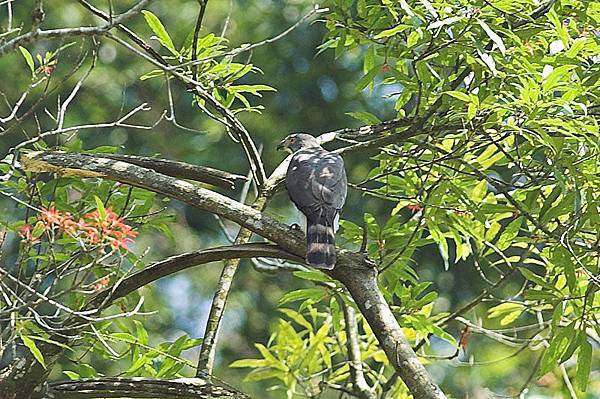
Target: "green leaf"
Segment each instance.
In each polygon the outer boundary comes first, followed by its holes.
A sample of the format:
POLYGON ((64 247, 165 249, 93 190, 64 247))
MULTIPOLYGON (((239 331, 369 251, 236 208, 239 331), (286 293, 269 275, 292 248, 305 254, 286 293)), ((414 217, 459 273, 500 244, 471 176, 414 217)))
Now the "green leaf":
POLYGON ((81 378, 79 374, 75 372, 71 371, 63 371, 63 375, 64 374, 69 377, 69 379, 73 380, 77 380, 77 379, 81 378))
POLYGON ((137 374, 139 370, 147 364, 149 364, 152 362, 152 358, 147 356, 140 356, 140 357, 136 359, 133 363, 125 372, 126 375, 132 375, 132 376, 137 374))
POLYGON ((575 320, 566 327, 562 328, 558 334, 552 339, 548 348, 544 354, 541 364, 539 374, 543 375, 547 373, 555 367, 558 361, 567 349, 574 332, 574 326, 575 320))
POLYGON ((63 343, 44 337, 40 336, 35 336, 31 335, 27 337, 36 341, 40 341, 52 344, 53 345, 58 346, 64 349, 72 351, 73 349, 67 345, 63 343))
POLYGON ((297 271, 292 273, 296 277, 311 281, 327 282, 331 282, 334 280, 327 275, 320 271, 316 270, 312 270, 308 271, 297 271))
POLYGON ((376 65, 356 83, 356 87, 359 91, 364 89, 368 85, 373 82, 380 70, 380 65, 376 65))
POLYGON ((46 368, 45 362, 41 352, 37 347, 34 340, 27 336, 24 335, 20 337, 23 343, 30 351, 36 360, 42 365, 45 370, 46 368))
POLYGON ((39 221, 35 224, 35 225, 32 231, 32 236, 36 238, 37 238, 41 237, 46 230, 46 228, 43 222, 39 221))
POLYGON ((419 29, 412 31, 409 35, 407 39, 407 47, 412 48, 418 43, 421 38, 421 31, 422 30, 419 29))
POLYGON ((490 318, 494 318, 503 317, 500 322, 501 325, 507 325, 511 323, 519 317, 523 312, 525 307, 521 304, 515 303, 504 303, 488 309, 488 313, 490 318))
POLYGON ((158 70, 153 70, 139 77, 141 78, 138 78, 142 81, 150 79, 157 77, 163 77, 165 73, 164 71, 160 70, 156 69, 158 70))
POLYGON ((483 29, 491 40, 494 42, 504 56, 505 52, 506 54, 506 48, 500 36, 493 31, 483 20, 477 19, 478 22, 483 29))
POLYGON ((143 324, 139 321, 137 320, 132 321, 134 322, 136 329, 136 335, 139 340, 140 343, 144 345, 148 345, 148 342, 149 338, 148 333, 145 328, 143 324))
POLYGON ((596 2, 590 2, 587 9, 586 14, 597 23, 600 24, 600 4, 596 2))
POLYGON ((562 191, 562 187, 561 186, 557 184, 553 189, 550 194, 544 202, 544 204, 540 210, 539 215, 540 219, 542 218, 551 207, 558 198, 562 191))
POLYGON ((480 203, 483 199, 487 193, 487 185, 488 185, 486 180, 482 180, 474 187, 471 193, 471 200, 476 203, 480 203))
POLYGON ((474 102, 470 102, 468 107, 467 118, 468 120, 472 120, 476 115, 478 110, 478 107, 476 103, 474 102))
POLYGON ((105 209, 103 201, 97 196, 94 196, 94 198, 99 215, 99 217, 101 220, 105 220, 106 218, 106 209, 105 209))
POLYGON ((529 289, 524 292, 524 297, 526 300, 535 301, 548 301, 556 299, 556 295, 552 293, 545 290, 539 290, 529 289))
POLYGON ((477 52, 481 60, 490 70, 495 77, 498 73, 495 61, 492 55, 488 53, 477 50, 477 52))
POLYGON ((470 102, 471 100, 470 96, 468 94, 458 91, 447 91, 442 94, 446 94, 450 96, 458 99, 465 102, 470 102))
POLYGON ((411 28, 411 25, 399 24, 398 25, 392 28, 383 31, 378 34, 373 38, 375 39, 379 39, 388 37, 396 35, 398 33, 402 32, 407 29, 411 28))
POLYGON ((305 289, 301 289, 290 292, 285 294, 279 301, 279 306, 287 303, 301 300, 308 299, 320 300, 324 295, 324 291, 319 288, 309 288, 305 289))
POLYGON ((313 331, 313 327, 312 326, 306 319, 303 315, 299 313, 294 310, 285 308, 283 309, 279 309, 279 311, 309 331, 313 331))
POLYGON ((542 287, 543 287, 551 291, 555 290, 554 286, 533 272, 528 269, 523 267, 519 267, 518 269, 523 276, 530 281, 535 283, 542 287))
POLYGON ((268 365, 268 361, 265 359, 242 359, 235 361, 229 365, 229 367, 234 368, 253 368, 264 367, 268 365))
POLYGON ((376 116, 371 113, 367 112, 347 112, 346 115, 348 115, 355 119, 368 124, 376 124, 381 122, 381 120, 376 116))
POLYGON ((592 346, 588 341, 584 341, 580 347, 578 356, 577 360, 576 381, 577 385, 582 392, 586 391, 591 371, 592 357, 592 346))
POLYGON ((522 222, 523 218, 519 217, 511 222, 506 228, 501 235, 496 243, 497 248, 502 251, 506 250, 511 245, 513 241, 517 236, 519 232, 522 222))
POLYGON ((276 91, 276 89, 272 87, 266 85, 262 85, 258 84, 260 85, 242 85, 230 86, 226 89, 233 92, 247 92, 255 95, 261 97, 260 91, 276 91))
POLYGON ((363 71, 365 74, 375 66, 375 46, 369 46, 365 54, 365 55, 363 63, 363 71))
POLYGON ((244 382, 248 382, 259 381, 267 379, 274 378, 283 379, 285 374, 281 370, 273 369, 268 369, 264 370, 258 369, 260 370, 254 370, 247 375, 244 379, 244 382))
POLYGON ((451 17, 441 20, 434 22, 427 27, 427 29, 431 30, 447 25, 451 25, 455 23, 464 19, 464 16, 454 16, 456 17, 451 17))
POLYGON ((576 349, 580 347, 585 340, 586 339, 586 335, 585 331, 578 330, 574 337, 570 337, 570 341, 569 345, 566 350, 563 354, 560 359, 560 364, 570 359, 573 355, 576 349))
POLYGON ((178 53, 168 33, 158 17, 151 12, 147 10, 141 10, 148 25, 155 34, 160 43, 168 49, 174 54, 177 55, 178 53))
POLYGON ((35 66, 33 58, 29 51, 25 48, 19 45, 19 49, 21 52, 26 61, 27 65, 28 65, 32 74, 32 76, 35 75, 35 66))
POLYGON ((544 91, 549 91, 556 87, 560 81, 564 79, 565 77, 570 76, 571 71, 577 66, 573 65, 563 65, 554 69, 544 80, 542 87, 544 91))
MULTIPOLYGON (((407 0, 399 0, 400 7, 405 11, 408 16, 415 16, 415 14, 412 9, 406 1, 407 0)), ((386 3, 394 4, 395 3, 390 0, 387 0, 383 2, 386 3)), ((392 9, 390 9, 390 12, 392 12, 392 9)))

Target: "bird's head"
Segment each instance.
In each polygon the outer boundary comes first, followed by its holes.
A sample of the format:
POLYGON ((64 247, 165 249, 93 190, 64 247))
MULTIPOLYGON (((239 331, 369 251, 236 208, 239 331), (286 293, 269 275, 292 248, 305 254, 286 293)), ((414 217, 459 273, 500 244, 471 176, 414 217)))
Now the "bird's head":
POLYGON ((284 139, 277 145, 277 150, 282 150, 286 151, 290 153, 294 153, 302 149, 315 147, 319 147, 320 145, 316 138, 308 134, 302 133, 294 133, 289 135, 284 139))

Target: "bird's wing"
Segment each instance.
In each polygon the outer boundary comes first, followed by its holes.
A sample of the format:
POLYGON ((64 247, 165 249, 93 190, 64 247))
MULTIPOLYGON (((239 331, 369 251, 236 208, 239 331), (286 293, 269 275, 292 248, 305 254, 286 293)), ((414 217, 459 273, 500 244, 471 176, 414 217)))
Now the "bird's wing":
POLYGON ((339 155, 319 148, 310 148, 296 152, 290 163, 286 180, 286 185, 291 199, 299 209, 305 212, 311 209, 331 208, 339 212, 345 201, 347 190, 347 180, 343 160, 339 155))

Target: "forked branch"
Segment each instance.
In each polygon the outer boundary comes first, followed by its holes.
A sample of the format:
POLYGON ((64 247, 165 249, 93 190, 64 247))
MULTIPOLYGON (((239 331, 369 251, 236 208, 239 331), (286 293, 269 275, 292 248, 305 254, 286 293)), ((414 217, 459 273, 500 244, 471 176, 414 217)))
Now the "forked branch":
MULTIPOLYGON (((81 176, 101 177, 118 181, 157 192, 228 219, 275 243, 285 251, 303 258, 305 251, 304 236, 295 233, 287 226, 265 215, 260 211, 217 193, 159 173, 155 171, 120 161, 77 154, 71 154, 46 152, 42 154, 28 154, 28 161, 23 163, 26 169, 30 165, 35 165, 37 171, 77 174, 81 176)), ((377 271, 365 255, 340 249, 336 266, 329 274, 345 285, 376 336, 391 363, 416 399, 427 398, 442 399, 444 395, 421 364, 379 289, 377 279, 377 271)), ((272 185, 269 179, 265 186, 268 190, 272 185)))

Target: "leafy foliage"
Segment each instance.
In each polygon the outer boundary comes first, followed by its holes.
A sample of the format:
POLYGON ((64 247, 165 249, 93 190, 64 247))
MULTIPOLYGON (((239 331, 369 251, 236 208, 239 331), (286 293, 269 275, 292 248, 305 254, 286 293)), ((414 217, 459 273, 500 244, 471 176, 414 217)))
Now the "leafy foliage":
MULTIPOLYGON (((234 116, 246 110, 245 120, 265 142, 266 155, 284 128, 312 127, 324 131, 333 129, 334 112, 368 125, 394 120, 390 141, 375 156, 347 160, 353 190, 337 241, 349 250, 363 247, 378 269, 380 288, 421 360, 436 369, 442 388, 457 397, 478 394, 476 383, 504 395, 520 396, 527 388, 550 398, 573 389, 593 395, 600 391, 597 381, 600 229, 598 187, 600 9, 597 3, 580 0, 540 1, 390 0, 327 0, 323 40, 315 61, 296 50, 309 34, 289 41, 287 49, 250 52, 248 43, 235 46, 219 29, 200 29, 194 49, 194 32, 168 9, 144 10, 137 29, 173 67, 179 81, 196 83, 234 116), (311 92, 303 109, 290 99, 317 80, 322 94, 334 75, 343 92, 327 112, 311 92), (261 117, 254 115, 266 109, 255 99, 276 88, 280 94, 261 117), (296 69, 280 74, 282 60, 296 69), (282 120, 294 111, 301 115, 291 123, 282 120), (319 76, 303 75, 317 68, 319 76)), ((71 379, 111 375, 175 378, 194 374, 188 351, 202 344, 178 329, 196 330, 167 314, 155 287, 147 287, 118 300, 101 315, 88 312, 87 304, 98 294, 114 289, 126 275, 149 264, 149 258, 168 255, 185 238, 204 243, 224 239, 213 222, 149 192, 100 179, 26 174, 11 153, 0 164, 0 189, 9 206, 0 218, 9 281, 2 278, 0 314, 13 325, 1 338, 29 352, 45 369, 48 362, 40 349, 46 342, 66 349, 57 369, 71 379), (53 332, 83 318, 79 337, 67 345, 54 339, 53 332), (131 314, 158 309, 160 314, 143 319, 131 314)), ((301 271, 273 280, 243 271, 246 292, 236 299, 238 317, 263 335, 239 334, 230 346, 238 347, 241 337, 254 343, 254 356, 245 345, 234 353, 222 353, 224 366, 250 370, 244 379, 261 392, 274 390, 273 397, 323 397, 354 388, 344 307, 356 306, 340 284, 319 271, 301 271)), ((110 69, 115 76, 125 70, 139 88, 123 97, 123 104, 77 108, 78 114, 58 117, 78 91, 61 93, 37 115, 34 101, 11 122, 12 106, 22 93, 10 92, 7 124, 0 124, 0 140, 22 130, 27 150, 54 149, 94 153, 161 152, 238 168, 245 163, 220 138, 230 131, 206 121, 218 118, 203 98, 176 87, 174 75, 147 63, 142 67, 110 69), (133 99, 162 96, 153 112, 158 124, 165 119, 180 129, 173 109, 185 102, 194 107, 180 117, 210 132, 178 137, 172 130, 149 126, 162 134, 133 138, 126 133, 140 126, 132 123, 102 125, 111 128, 110 138, 75 127, 61 130, 64 124, 120 115, 133 99), (127 148, 104 145, 123 136, 127 148)), ((94 41, 19 46, 16 54, 26 76, 19 86, 44 101, 83 65, 88 53, 108 64, 113 43, 94 41)), ((356 337, 367 384, 381 397, 410 397, 365 320, 358 316, 356 337)), ((97 88, 117 86, 103 78, 93 82, 88 98, 99 96, 97 88)), ((247 43, 250 29, 239 23, 236 42, 247 43)), ((190 277, 196 290, 208 285, 202 276, 190 277)), ((251 6, 239 17, 254 23, 251 6)), ((0 32, 0 44, 17 32, 0 32)))
MULTIPOLYGON (((399 320, 418 347, 433 334, 458 347, 458 337, 443 329, 458 315, 445 313, 430 314, 437 292, 422 294, 430 283, 421 282, 415 267, 417 254, 435 243, 445 269, 455 272, 469 264, 493 289, 513 278, 522 281, 522 289, 510 298, 496 297, 487 289, 474 306, 483 299, 491 302, 482 334, 495 334, 489 330, 496 322, 503 326, 530 326, 536 333, 523 337, 524 348, 543 353, 537 376, 543 376, 580 353, 575 380, 578 390, 586 391, 593 337, 597 334, 598 277, 598 127, 597 116, 599 89, 597 7, 588 2, 576 1, 551 2, 547 8, 533 1, 483 3, 440 1, 342 1, 328 1, 327 34, 321 49, 333 49, 337 57, 355 57, 362 60, 364 76, 356 83, 357 89, 373 92, 380 87, 389 87, 397 118, 407 118, 407 128, 398 130, 402 144, 390 146, 373 158, 379 163, 358 186, 369 196, 396 204, 382 227, 373 215, 365 214, 364 221, 368 231, 367 251, 382 271, 381 285, 389 302, 396 304, 399 320)), ((344 239, 357 246, 362 242, 362 227, 349 221, 342 221, 344 239)), ((312 294, 312 288, 285 295, 282 302, 312 294)), ((369 124, 378 122, 379 117, 354 112, 353 116, 369 124)), ((309 302, 313 307, 317 294, 309 302)))

